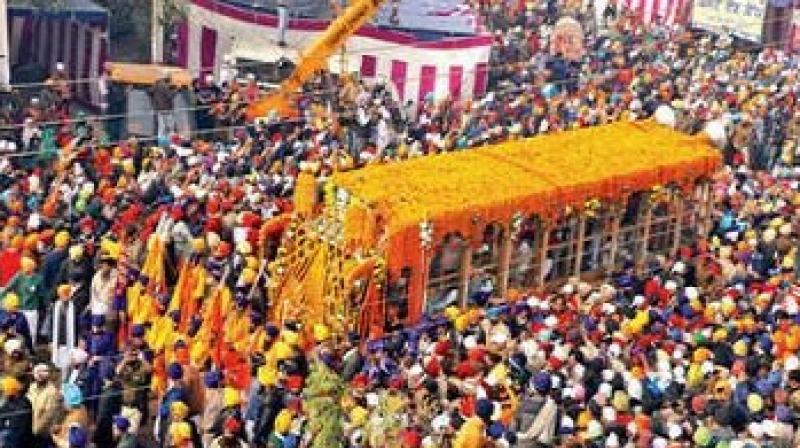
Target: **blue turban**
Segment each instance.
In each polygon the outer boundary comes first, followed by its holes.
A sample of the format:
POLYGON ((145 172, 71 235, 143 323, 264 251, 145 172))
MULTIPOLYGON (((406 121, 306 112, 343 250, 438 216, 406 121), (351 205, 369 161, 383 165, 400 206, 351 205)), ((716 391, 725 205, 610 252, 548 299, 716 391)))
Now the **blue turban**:
POLYGON ((144 336, 145 334, 145 327, 140 324, 136 324, 131 327, 131 336, 133 337, 140 338, 144 336))
POLYGON ((216 370, 210 370, 205 374, 204 378, 204 382, 207 388, 211 388, 214 389, 219 388, 221 382, 222 376, 220 371, 216 370))
POLYGON ((490 419, 494 411, 494 406, 491 400, 485 399, 479 399, 476 404, 475 411, 476 415, 481 418, 486 420, 490 419))
POLYGON ((93 314, 91 317, 91 325, 94 327, 101 327, 105 325, 105 316, 103 315, 97 315, 93 314))
POLYGON ((541 393, 547 392, 551 389, 552 385, 552 381, 551 377, 548 373, 544 372, 540 372, 535 375, 534 380, 534 386, 535 390, 541 393))
POLYGON ((493 439, 498 439, 502 438, 505 432, 505 428, 503 424, 499 422, 493 422, 489 427, 487 431, 488 436, 493 439))
POLYGON ((787 406, 783 405, 777 405, 775 409, 775 416, 776 420, 782 422, 787 423, 791 423, 792 419, 792 412, 787 406))
POLYGON ((169 379, 178 380, 182 379, 183 375, 183 369, 181 365, 176 362, 172 362, 168 367, 167 372, 169 379))
POLYGON ((69 428, 68 437, 69 448, 83 448, 87 446, 88 440, 88 434, 84 429, 79 426, 73 426, 69 428))
POLYGON ((762 350, 766 353, 771 353, 772 347, 773 344, 770 336, 766 334, 763 334, 759 339, 759 344, 762 350))
POLYGON ((127 432, 130 426, 130 421, 126 418, 120 415, 115 415, 113 418, 113 425, 119 430, 124 433, 127 432))
POLYGON ((83 400, 83 394, 80 388, 76 385, 72 383, 65 383, 62 387, 62 394, 65 404, 69 407, 76 407, 82 404, 83 400))

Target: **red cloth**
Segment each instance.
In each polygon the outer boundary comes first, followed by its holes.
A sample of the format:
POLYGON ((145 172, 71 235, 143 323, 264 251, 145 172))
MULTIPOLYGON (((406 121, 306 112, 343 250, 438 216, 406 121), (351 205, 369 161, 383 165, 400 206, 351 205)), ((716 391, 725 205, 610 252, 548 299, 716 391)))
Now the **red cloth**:
POLYGON ((302 390, 304 382, 304 378, 299 375, 288 376, 285 380, 285 386, 288 390, 293 391, 298 391, 302 390))
POLYGON ((436 355, 442 356, 446 356, 450 349, 450 345, 449 341, 440 341, 435 344, 435 348, 434 351, 436 355))
POLYGON ((436 378, 441 374, 441 366, 437 358, 432 358, 424 367, 425 372, 431 377, 436 378))
POLYGON ((467 361, 463 361, 459 363, 455 370, 456 375, 463 380, 472 376, 476 373, 471 362, 467 361))
POLYGON ((401 432, 400 437, 402 441, 402 448, 420 448, 422 439, 420 433, 410 429, 406 429, 401 432))
POLYGON ((660 285, 659 281, 653 278, 651 278, 646 281, 644 288, 644 297, 651 298, 657 294, 659 289, 660 289, 660 285))
POLYGON ((9 248, 0 252, 0 286, 4 288, 19 271, 21 267, 21 261, 22 255, 19 249, 9 248))
POLYGON ((472 395, 468 395, 461 398, 460 403, 460 411, 462 416, 466 418, 472 417, 475 412, 476 398, 472 395))
POLYGON ((630 84, 631 83, 633 79, 633 75, 631 70, 629 69, 621 69, 620 71, 619 69, 617 76, 617 80, 622 84, 626 86, 630 84))

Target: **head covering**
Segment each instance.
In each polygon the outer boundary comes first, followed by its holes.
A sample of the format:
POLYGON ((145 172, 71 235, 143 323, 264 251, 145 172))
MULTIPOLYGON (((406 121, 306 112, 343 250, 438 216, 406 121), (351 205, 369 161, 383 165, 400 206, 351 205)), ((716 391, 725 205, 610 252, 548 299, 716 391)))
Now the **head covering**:
POLYGON ((223 391, 223 403, 224 407, 234 407, 238 406, 241 402, 239 392, 235 389, 230 387, 226 387, 223 391))
POLYGON ((369 415, 368 411, 364 408, 360 406, 356 406, 351 410, 349 415, 350 419, 350 423, 355 427, 359 427, 363 426, 366 422, 369 415))
POLYGON ((33 369, 33 376, 35 380, 39 381, 43 381, 49 377, 49 365, 42 363, 36 365, 33 369))
POLYGON ((120 415, 115 415, 112 420, 113 424, 115 428, 122 432, 127 432, 130 427, 130 422, 127 418, 120 415))
POLYGON ((752 393, 747 396, 747 407, 750 412, 754 414, 761 412, 763 408, 763 398, 757 394, 752 393))
POLYGON ((239 421, 234 417, 230 415, 224 422, 223 426, 225 431, 231 432, 234 433, 238 432, 241 426, 239 421))
POLYGON ((4 306, 6 311, 18 311, 20 304, 20 300, 18 295, 14 293, 6 293, 4 300, 4 306))
POLYGON ((699 426, 695 432, 693 438, 694 443, 699 447, 707 447, 711 443, 712 437, 710 430, 704 426, 699 426))
POLYGON ((81 405, 83 400, 83 395, 79 387, 72 383, 65 383, 62 387, 62 394, 64 401, 65 405, 71 408, 77 407, 81 405))
POLYGON ((168 366, 167 373, 169 378, 173 380, 178 380, 182 379, 183 375, 183 368, 178 362, 173 362, 168 366))
POLYGON ((325 341, 330 338, 330 331, 326 325, 320 324, 316 324, 313 328, 313 332, 315 341, 320 342, 325 341))
POLYGON ((494 406, 491 400, 485 399, 481 399, 477 401, 475 409, 475 414, 479 417, 486 419, 490 419, 494 411, 494 406))
POLYGON ((275 432, 280 434, 284 434, 288 433, 291 428, 293 417, 291 411, 284 409, 276 416, 274 426, 275 432))
POLYGON ((88 440, 88 435, 85 429, 81 428, 80 426, 74 425, 69 428, 68 435, 68 440, 69 448, 83 448, 87 446, 88 440))
POLYGON ((538 392, 542 393, 546 392, 550 390, 552 386, 552 378, 548 373, 544 372, 540 372, 535 375, 534 380, 534 387, 538 392))
POLYGON ((204 382, 207 388, 214 389, 219 388, 222 377, 221 372, 217 370, 211 370, 206 372, 204 378, 204 382))
POLYGON ((178 444, 187 441, 191 439, 191 426, 186 422, 175 422, 170 425, 169 430, 170 437, 173 444, 178 444))
POLYGON ((9 397, 18 395, 22 389, 22 384, 14 377, 9 375, 4 377, 0 381, 0 388, 4 397, 9 397))
POLYGON ((170 417, 174 420, 182 420, 187 418, 189 413, 189 408, 186 404, 181 401, 173 401, 170 406, 170 417))
POLYGON ((54 244, 56 248, 62 249, 66 247, 69 243, 70 239, 69 233, 65 231, 60 231, 55 235, 54 240, 54 244))
POLYGON ((105 316, 101 314, 92 314, 91 317, 91 325, 94 327, 103 327, 105 324, 105 316))

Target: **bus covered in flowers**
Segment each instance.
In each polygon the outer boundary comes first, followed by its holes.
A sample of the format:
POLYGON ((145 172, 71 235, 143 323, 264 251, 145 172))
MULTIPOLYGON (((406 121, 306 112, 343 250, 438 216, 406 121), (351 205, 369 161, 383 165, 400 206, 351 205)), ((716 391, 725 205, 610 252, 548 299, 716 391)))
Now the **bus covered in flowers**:
POLYGON ((373 164, 359 170, 336 173, 320 185, 310 174, 299 178, 296 193, 297 218, 289 222, 275 260, 270 263, 270 299, 279 317, 326 323, 338 329, 376 336, 388 329, 414 324, 425 315, 438 313, 448 307, 515 299, 522 290, 541 289, 571 277, 591 278, 624 267, 642 269, 652 258, 677 254, 683 242, 707 230, 711 220, 710 177, 721 163, 718 150, 705 136, 690 137, 653 122, 615 124, 502 143, 472 150, 421 157, 394 164, 373 164))

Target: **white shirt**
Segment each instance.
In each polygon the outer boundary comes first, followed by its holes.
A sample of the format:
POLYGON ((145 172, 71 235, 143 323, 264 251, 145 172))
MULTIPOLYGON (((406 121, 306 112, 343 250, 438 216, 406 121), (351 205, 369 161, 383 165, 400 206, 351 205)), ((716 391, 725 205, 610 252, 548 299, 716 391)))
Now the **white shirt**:
POLYGON ((106 276, 100 270, 95 274, 92 279, 90 292, 91 296, 91 300, 90 304, 92 313, 99 315, 106 315, 110 312, 117 276, 116 270, 112 269, 106 276))

